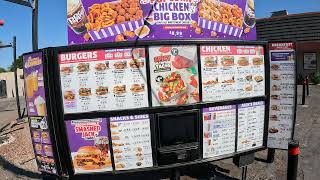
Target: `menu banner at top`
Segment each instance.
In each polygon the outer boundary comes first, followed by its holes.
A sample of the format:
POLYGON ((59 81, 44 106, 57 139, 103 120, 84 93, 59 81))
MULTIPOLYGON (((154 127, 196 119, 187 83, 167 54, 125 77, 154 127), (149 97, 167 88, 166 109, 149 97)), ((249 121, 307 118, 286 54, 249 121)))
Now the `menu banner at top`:
POLYGON ((42 52, 36 52, 36 53, 25 55, 23 57, 24 80, 25 82, 26 99, 27 105, 27 111, 29 116, 46 116, 46 112, 45 91, 44 86, 43 69, 43 65, 42 52))
POLYGON ((68 44, 78 44, 91 43, 112 42, 144 40, 195 39, 230 40, 256 40, 256 31, 255 10, 253 0, 178 0, 174 1, 170 0, 73 0, 67 0, 68 44))
POLYGON ((294 50, 294 43, 290 42, 285 42, 283 43, 270 43, 269 46, 269 50, 294 50))

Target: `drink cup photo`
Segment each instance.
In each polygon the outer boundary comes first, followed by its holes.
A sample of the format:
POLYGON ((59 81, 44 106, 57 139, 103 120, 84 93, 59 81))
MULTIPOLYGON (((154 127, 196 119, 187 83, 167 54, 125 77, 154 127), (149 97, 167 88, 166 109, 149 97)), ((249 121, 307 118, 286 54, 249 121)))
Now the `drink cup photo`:
POLYGON ((86 23, 88 22, 84 7, 81 0, 67 0, 67 19, 69 27, 77 34, 81 34, 85 32, 87 30, 85 26, 86 23))
POLYGON ((33 80, 32 84, 33 90, 34 92, 38 91, 38 73, 36 70, 34 73, 33 71, 31 78, 32 76, 32 82, 33 80))
POLYGON ((33 81, 31 76, 32 76, 31 74, 27 76, 26 79, 26 93, 28 98, 32 98, 34 95, 33 81))
POLYGON ((35 104, 38 116, 45 116, 45 107, 46 109, 45 105, 45 101, 44 98, 40 97, 42 96, 37 96, 35 99, 34 104, 35 104))

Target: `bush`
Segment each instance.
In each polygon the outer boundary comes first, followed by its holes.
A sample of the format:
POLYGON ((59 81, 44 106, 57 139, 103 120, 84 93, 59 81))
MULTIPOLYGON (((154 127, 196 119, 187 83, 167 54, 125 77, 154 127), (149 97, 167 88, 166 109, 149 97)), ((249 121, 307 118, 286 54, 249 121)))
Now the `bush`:
POLYGON ((317 73, 313 73, 310 77, 310 81, 314 84, 320 84, 320 74, 318 71, 317 73))

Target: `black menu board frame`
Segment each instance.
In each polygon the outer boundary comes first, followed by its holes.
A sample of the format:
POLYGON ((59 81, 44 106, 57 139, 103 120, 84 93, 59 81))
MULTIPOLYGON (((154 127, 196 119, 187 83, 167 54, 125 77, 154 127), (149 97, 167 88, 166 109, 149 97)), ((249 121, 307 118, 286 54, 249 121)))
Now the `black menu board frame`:
MULTIPOLYGON (((50 103, 50 109, 47 109, 52 118, 50 121, 55 121, 54 125, 55 135, 58 140, 56 144, 59 156, 66 166, 62 168, 60 175, 66 175, 75 176, 70 153, 70 149, 67 145, 68 141, 66 130, 65 121, 70 120, 101 118, 107 118, 117 116, 125 116, 132 115, 149 114, 150 118, 151 140, 153 155, 153 167, 121 171, 89 173, 91 174, 109 174, 114 175, 118 174, 161 170, 208 162, 230 158, 234 156, 249 152, 255 152, 266 149, 268 120, 268 108, 265 108, 264 133, 263 146, 250 149, 249 151, 238 152, 213 158, 202 159, 202 151, 199 159, 189 162, 177 163, 163 166, 159 166, 157 162, 156 147, 158 139, 156 133, 157 125, 155 115, 159 113, 167 113, 179 111, 183 111, 198 110, 202 116, 203 108, 228 105, 238 105, 242 103, 247 103, 260 101, 264 101, 265 107, 269 107, 269 68, 267 42, 261 41, 212 41, 208 40, 204 41, 190 40, 174 40, 157 42, 151 41, 129 42, 109 43, 86 45, 67 46, 52 48, 47 48, 43 50, 45 55, 46 67, 48 75, 45 80, 48 86, 46 88, 49 93, 47 98, 50 103), (265 96, 236 99, 232 99, 227 101, 213 102, 202 102, 202 89, 199 85, 200 102, 191 104, 152 107, 151 100, 151 93, 150 74, 149 51, 149 46, 158 46, 161 45, 196 45, 198 62, 200 61, 200 45, 235 46, 261 46, 264 48, 265 84, 265 96), (146 60, 146 69, 148 92, 148 101, 149 107, 144 108, 140 108, 105 111, 94 111, 90 112, 65 114, 64 112, 61 88, 60 67, 58 63, 58 54, 79 51, 83 51, 113 49, 132 48, 145 48, 146 60)), ((198 63, 198 70, 199 84, 202 84, 201 75, 201 63, 198 63)), ((202 149, 203 134, 199 133, 200 140, 198 148, 202 149)), ((202 132, 202 117, 199 116, 199 131, 202 132)), ((114 159, 111 142, 109 141, 110 150, 112 159, 114 159)), ((107 120, 107 127, 110 128, 110 122, 107 120)), ((111 133, 109 129, 109 137, 111 137, 111 133)), ((78 176, 84 176, 88 174, 82 174, 78 176)), ((239 121, 237 119, 236 126, 239 121)))

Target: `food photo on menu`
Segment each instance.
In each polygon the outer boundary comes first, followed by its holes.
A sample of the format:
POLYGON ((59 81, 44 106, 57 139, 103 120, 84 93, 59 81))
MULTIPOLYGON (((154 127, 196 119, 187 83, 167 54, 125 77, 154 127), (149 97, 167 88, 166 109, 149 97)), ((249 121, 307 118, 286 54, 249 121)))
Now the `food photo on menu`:
POLYGON ((177 105, 190 104, 194 103, 199 102, 199 91, 198 82, 197 59, 196 46, 157 46, 149 48, 150 70, 151 77, 152 97, 152 102, 153 106, 177 105))
POLYGON ((263 96, 265 91, 264 65, 263 48, 262 46, 201 46, 200 51, 203 95, 203 101, 219 101, 231 99, 244 98, 250 97, 263 96))
POLYGON ((70 149, 71 153, 72 163, 76 174, 82 173, 112 171, 112 164, 109 145, 109 141, 107 129, 107 124, 106 119, 102 118, 98 119, 87 119, 66 121, 67 132, 69 143, 68 145, 70 149))
POLYGON ((120 48, 118 49, 113 49, 71 52, 62 54, 59 55, 61 86, 63 97, 64 109, 65 113, 76 113, 111 110, 138 108, 148 106, 148 89, 147 84, 145 50, 144 48, 120 48))

